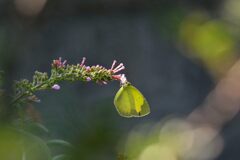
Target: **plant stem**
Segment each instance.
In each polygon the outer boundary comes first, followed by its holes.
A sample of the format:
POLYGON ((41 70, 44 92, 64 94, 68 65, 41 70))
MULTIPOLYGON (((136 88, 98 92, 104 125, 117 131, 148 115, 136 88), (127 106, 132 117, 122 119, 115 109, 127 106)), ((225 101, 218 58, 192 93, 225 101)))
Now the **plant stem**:
MULTIPOLYGON (((21 94, 11 102, 11 105, 13 105, 17 103, 20 99, 29 94, 30 93, 27 93, 31 91, 28 91, 24 92, 21 94)), ((46 84, 47 84, 47 80, 46 82, 40 84, 36 86, 31 89, 32 92, 36 91, 41 87, 46 84)))
POLYGON ((21 94, 11 102, 11 105, 13 105, 17 102, 22 98, 28 94, 25 92, 21 94))

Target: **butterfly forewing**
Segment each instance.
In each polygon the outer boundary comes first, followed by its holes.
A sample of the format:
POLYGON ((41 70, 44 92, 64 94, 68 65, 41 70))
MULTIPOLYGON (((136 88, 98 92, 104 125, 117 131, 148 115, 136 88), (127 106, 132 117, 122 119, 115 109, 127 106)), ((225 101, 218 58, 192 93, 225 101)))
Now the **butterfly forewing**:
POLYGON ((123 88, 125 87, 121 87, 117 93, 114 99, 114 104, 117 110, 121 116, 127 117, 131 117, 131 106, 128 95, 127 91, 123 88))

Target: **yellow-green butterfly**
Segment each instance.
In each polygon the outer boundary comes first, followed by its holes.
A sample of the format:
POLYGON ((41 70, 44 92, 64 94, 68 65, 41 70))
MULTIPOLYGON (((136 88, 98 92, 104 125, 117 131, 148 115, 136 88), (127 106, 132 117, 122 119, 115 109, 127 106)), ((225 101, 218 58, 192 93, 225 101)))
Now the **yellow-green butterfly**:
POLYGON ((147 101, 140 91, 129 83, 127 83, 123 85, 122 86, 116 94, 115 98, 114 99, 114 104, 117 110, 121 116, 126 117, 141 117, 146 115, 150 113, 150 109, 149 105, 147 101))

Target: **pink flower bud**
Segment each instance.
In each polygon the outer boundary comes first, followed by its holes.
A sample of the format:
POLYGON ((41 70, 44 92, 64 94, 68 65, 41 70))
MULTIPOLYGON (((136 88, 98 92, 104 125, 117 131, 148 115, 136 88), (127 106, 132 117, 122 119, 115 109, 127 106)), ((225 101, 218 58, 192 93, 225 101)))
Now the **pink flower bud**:
POLYGON ((110 70, 113 70, 117 61, 115 59, 113 62, 110 70))
POLYGON ((92 80, 90 79, 92 78, 88 77, 86 79, 88 82, 92 80))
POLYGON ((118 75, 112 75, 112 78, 116 80, 120 80, 122 75, 120 74, 118 75))
POLYGON ((65 65, 67 62, 65 59, 62 63, 62 59, 60 56, 59 59, 53 60, 52 66, 57 68, 61 68, 66 66, 65 65))
POLYGON ((117 73, 125 69, 125 65, 124 67, 123 63, 121 63, 116 67, 115 68, 116 60, 114 60, 111 67, 110 72, 113 73, 117 73))
POLYGON ((89 71, 90 71, 91 67, 90 66, 86 66, 86 70, 89 71))
POLYGON ((83 57, 81 62, 80 66, 84 66, 86 59, 87 58, 83 57))
POLYGON ((106 81, 102 81, 102 82, 105 86, 107 83, 106 81))
POLYGON ((54 90, 60 90, 61 87, 59 86, 61 85, 55 84, 52 86, 53 91, 54 90))

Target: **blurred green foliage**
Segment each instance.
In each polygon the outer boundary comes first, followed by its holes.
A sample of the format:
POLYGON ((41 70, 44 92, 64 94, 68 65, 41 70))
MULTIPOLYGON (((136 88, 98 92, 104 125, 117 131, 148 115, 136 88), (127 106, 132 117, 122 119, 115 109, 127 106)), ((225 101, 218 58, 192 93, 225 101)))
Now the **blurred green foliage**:
POLYGON ((212 74, 216 76, 225 72, 232 65, 236 58, 236 41, 233 36, 228 27, 223 21, 211 19, 210 17, 202 12, 196 12, 198 13, 193 13, 189 16, 185 18, 181 25, 180 32, 180 43, 184 44, 188 50, 187 54, 191 57, 194 57, 201 60, 208 68, 212 74))

